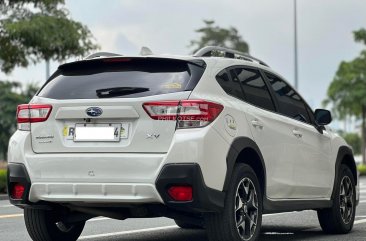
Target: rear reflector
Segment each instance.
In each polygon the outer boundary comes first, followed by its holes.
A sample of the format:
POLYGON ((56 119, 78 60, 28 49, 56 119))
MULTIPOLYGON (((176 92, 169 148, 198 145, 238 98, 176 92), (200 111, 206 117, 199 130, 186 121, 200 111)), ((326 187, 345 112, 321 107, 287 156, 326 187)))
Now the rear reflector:
POLYGON ((220 113, 224 109, 222 105, 216 103, 203 100, 184 100, 180 101, 164 101, 143 103, 143 107, 150 117, 155 120, 168 121, 178 121, 177 128, 189 128, 202 127, 206 126, 215 120, 220 113))
POLYGON ((30 123, 43 122, 47 120, 50 114, 52 109, 52 105, 36 104, 21 104, 23 105, 18 105, 17 110, 17 117, 18 129, 23 130, 28 130, 30 129, 29 125, 30 123))
POLYGON ((25 189, 24 185, 20 183, 16 183, 14 184, 13 185, 11 190, 10 197, 13 199, 22 199, 25 189))
POLYGON ((175 201, 192 201, 193 199, 193 190, 191 186, 173 186, 168 189, 168 193, 171 198, 175 201))

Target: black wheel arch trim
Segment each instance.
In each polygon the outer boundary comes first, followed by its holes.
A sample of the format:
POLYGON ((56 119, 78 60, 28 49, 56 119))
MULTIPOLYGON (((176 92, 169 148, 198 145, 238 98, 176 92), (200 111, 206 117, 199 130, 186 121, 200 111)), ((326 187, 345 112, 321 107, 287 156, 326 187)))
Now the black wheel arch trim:
POLYGON ((261 164, 263 168, 263 176, 264 180, 262 180, 263 182, 263 197, 266 197, 266 168, 263 156, 256 142, 251 139, 247 137, 238 137, 233 140, 233 141, 231 145, 226 158, 227 168, 227 169, 223 190, 224 191, 228 190, 228 186, 230 182, 231 175, 240 153, 244 150, 248 148, 249 148, 255 151, 259 158, 261 162, 261 164))
POLYGON ((357 184, 357 178, 358 180, 356 163, 353 156, 353 152, 351 148, 347 146, 340 146, 338 150, 335 166, 335 175, 333 184, 332 199, 333 201, 336 189, 335 187, 339 178, 340 172, 340 168, 342 163, 347 157, 350 158, 347 164, 349 166, 352 173, 353 174, 355 183, 357 184))

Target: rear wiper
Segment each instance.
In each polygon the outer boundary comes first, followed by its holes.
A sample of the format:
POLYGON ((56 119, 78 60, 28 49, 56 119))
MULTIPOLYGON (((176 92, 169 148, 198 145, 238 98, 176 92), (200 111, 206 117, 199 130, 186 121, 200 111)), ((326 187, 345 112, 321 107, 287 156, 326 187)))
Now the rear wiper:
POLYGON ((96 90, 96 93, 99 98, 108 98, 112 97, 121 96, 138 93, 145 92, 150 90, 149 88, 137 87, 116 87, 112 88, 100 89, 96 90))

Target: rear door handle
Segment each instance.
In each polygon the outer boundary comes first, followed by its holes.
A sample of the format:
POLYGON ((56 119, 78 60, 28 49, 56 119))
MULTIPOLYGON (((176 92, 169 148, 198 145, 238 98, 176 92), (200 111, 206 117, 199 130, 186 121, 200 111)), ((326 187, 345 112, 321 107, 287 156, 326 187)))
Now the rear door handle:
POLYGON ((299 138, 301 138, 303 135, 301 131, 297 130, 294 130, 292 131, 295 136, 299 138))
POLYGON ((258 126, 259 129, 263 129, 263 124, 258 120, 256 119, 252 121, 251 122, 253 126, 253 127, 257 128, 258 126))

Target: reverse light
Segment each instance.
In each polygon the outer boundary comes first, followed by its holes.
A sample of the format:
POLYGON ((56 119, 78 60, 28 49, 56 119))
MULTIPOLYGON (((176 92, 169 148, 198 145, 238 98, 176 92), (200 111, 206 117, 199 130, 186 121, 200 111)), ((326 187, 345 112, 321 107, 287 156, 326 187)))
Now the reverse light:
POLYGON ((23 184, 19 183, 15 183, 15 185, 14 183, 11 190, 10 197, 13 199, 22 199, 23 196, 25 191, 25 186, 23 184))
POLYGON ((47 120, 50 114, 52 109, 52 105, 36 104, 21 104, 23 105, 18 105, 17 110, 17 117, 18 129, 21 130, 30 130, 30 123, 43 122, 47 120))
POLYGON ((191 186, 173 186, 168 189, 168 193, 171 198, 175 201, 192 201, 193 199, 193 190, 191 186))
POLYGON ((177 121, 177 129, 202 127, 206 126, 215 120, 220 113, 223 109, 223 105, 212 102, 203 100, 183 100, 181 101, 161 101, 144 103, 143 107, 147 113, 151 118, 155 120, 168 121, 177 121))

